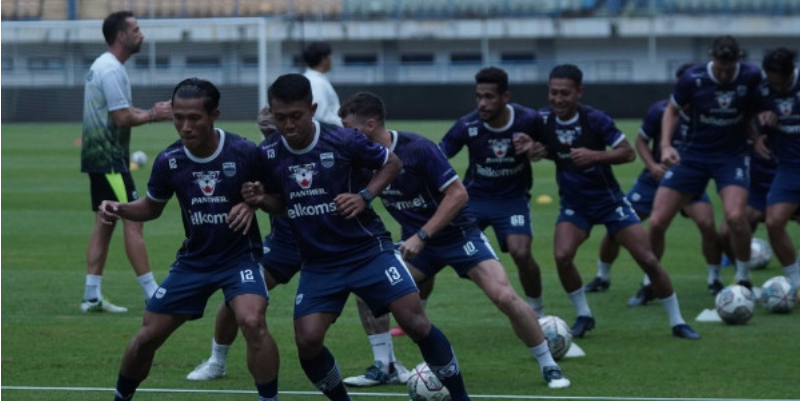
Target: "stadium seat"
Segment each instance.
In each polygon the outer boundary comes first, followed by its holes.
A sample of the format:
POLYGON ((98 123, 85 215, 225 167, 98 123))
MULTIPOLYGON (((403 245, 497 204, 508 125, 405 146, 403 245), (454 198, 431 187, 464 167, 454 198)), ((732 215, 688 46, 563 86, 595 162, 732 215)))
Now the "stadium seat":
MULTIPOLYGON (((41 19, 43 16, 43 0, 3 0, 0 6, 2 9, 2 19, 20 19, 24 20, 31 19, 41 19)), ((66 13, 64 10, 62 13, 58 13, 55 17, 51 16, 51 19, 62 19, 66 17, 66 13)))

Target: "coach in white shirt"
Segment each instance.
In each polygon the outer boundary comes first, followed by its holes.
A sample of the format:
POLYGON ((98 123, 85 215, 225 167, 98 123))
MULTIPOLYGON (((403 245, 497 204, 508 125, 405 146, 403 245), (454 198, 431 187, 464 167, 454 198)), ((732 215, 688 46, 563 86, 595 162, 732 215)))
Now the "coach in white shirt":
POLYGON ((341 127, 342 123, 338 115, 340 104, 339 97, 325 74, 330 70, 332 66, 331 55, 332 51, 331 47, 328 43, 320 42, 313 42, 306 47, 303 53, 304 59, 308 66, 304 74, 305 77, 310 81, 313 99, 313 103, 317 103, 317 109, 314 118, 319 121, 324 123, 331 124, 341 127))

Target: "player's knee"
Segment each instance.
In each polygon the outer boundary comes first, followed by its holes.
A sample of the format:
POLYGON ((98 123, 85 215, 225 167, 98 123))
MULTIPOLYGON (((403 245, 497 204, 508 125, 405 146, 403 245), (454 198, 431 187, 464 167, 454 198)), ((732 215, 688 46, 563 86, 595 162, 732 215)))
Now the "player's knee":
POLYGON ((240 318, 238 323, 241 330, 246 339, 254 338, 262 334, 266 331, 266 326, 265 319, 263 314, 252 314, 247 316, 240 318))
POLYGON ((563 266, 567 266, 571 264, 574 258, 575 252, 565 249, 556 249, 554 252, 554 258, 557 265, 560 269, 563 266))
POLYGON ((776 218, 774 215, 767 214, 765 221, 765 226, 769 232, 780 232, 784 230, 787 222, 785 219, 776 218))

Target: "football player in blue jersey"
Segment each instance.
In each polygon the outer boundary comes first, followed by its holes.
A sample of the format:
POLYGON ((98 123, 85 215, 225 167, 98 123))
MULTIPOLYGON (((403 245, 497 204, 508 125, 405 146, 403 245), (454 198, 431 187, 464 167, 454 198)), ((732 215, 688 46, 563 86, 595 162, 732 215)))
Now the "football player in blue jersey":
MULTIPOLYGON (((402 244, 399 249, 414 279, 420 283, 432 277, 450 264, 461 277, 469 279, 481 288, 487 296, 509 319, 514 332, 538 361, 541 373, 550 388, 564 388, 570 385, 551 355, 546 339, 538 323, 538 316, 516 293, 509 283, 505 270, 482 231, 478 228, 467 204, 468 194, 457 174, 434 143, 421 135, 409 132, 389 130, 385 127, 385 107, 382 100, 372 93, 360 92, 350 97, 341 107, 340 114, 344 125, 364 133, 372 141, 390 149, 403 162, 403 170, 379 196, 384 206, 399 224, 402 231, 402 244)), ((347 378, 344 383, 357 386, 370 386, 383 383, 389 372, 381 371, 380 353, 375 351, 375 342, 391 342, 388 315, 376 318, 362 300, 358 299, 359 309, 364 327, 371 339, 376 362, 364 375, 347 378)), ((391 352, 391 346, 383 354, 391 352)))
POLYGON ((515 154, 512 143, 514 135, 523 132, 530 132, 537 113, 531 109, 511 102, 507 72, 495 67, 481 69, 475 76, 477 109, 459 119, 444 136, 439 146, 448 158, 454 157, 464 146, 468 147, 469 163, 464 179, 464 185, 468 191, 470 208, 477 219, 478 227, 483 230, 490 226, 494 228, 501 251, 510 253, 517 267, 520 281, 528 303, 540 316, 544 316, 540 267, 532 255, 531 246, 533 232, 530 211, 530 192, 533 177, 530 164, 524 156, 515 154))
POLYGON ((732 244, 736 259, 736 282, 752 288, 749 265, 752 233, 745 211, 748 196, 749 178, 749 156, 747 150, 747 137, 753 138, 756 134, 750 122, 753 115, 761 72, 756 66, 740 62, 742 55, 738 42, 732 36, 721 36, 714 39, 711 51, 712 62, 694 66, 685 72, 676 83, 670 103, 662 118, 662 136, 661 140, 662 162, 669 167, 661 182, 655 198, 649 225, 649 232, 653 250, 660 259, 664 252, 666 230, 682 205, 697 193, 704 191, 710 179, 714 179, 721 199, 726 223, 730 228, 732 244), (691 124, 685 141, 676 149, 672 143, 672 137, 678 123, 680 110, 688 106, 691 124))
POLYGON ((374 194, 382 192, 402 169, 402 162, 386 148, 372 142, 357 130, 341 128, 312 120, 315 111, 308 79, 299 74, 286 74, 274 81, 268 92, 269 105, 280 135, 270 137, 260 146, 261 178, 242 187, 242 193, 247 201, 271 213, 286 213, 303 262, 295 301, 294 318, 295 338, 301 366, 310 381, 331 400, 350 400, 333 355, 324 344, 326 334, 341 312, 350 293, 355 293, 367 303, 374 314, 380 315, 390 311, 408 335, 418 346, 424 359, 448 390, 454 400, 469 400, 460 369, 449 339, 429 321, 422 308, 416 285, 379 217, 368 205, 374 194))
MULTIPOLYGON (((645 167, 626 197, 641 220, 647 219, 652 212, 653 201, 660 181, 668 168, 661 162, 660 153, 661 119, 669 100, 660 100, 649 108, 641 126, 635 142, 635 147, 643 162, 645 167)), ((693 197, 680 211, 692 219, 701 233, 702 251, 707 263, 709 271, 708 286, 714 296, 722 287, 719 277, 721 255, 718 236, 712 207, 708 197, 704 192, 693 197)), ((610 268, 619 253, 619 245, 607 234, 602 238, 599 254, 597 275, 586 287, 586 292, 597 292, 607 290, 610 285, 610 268)), ((645 274, 643 286, 628 301, 629 306, 643 305, 655 299, 649 279, 645 274)), ((678 128, 679 132, 673 135, 673 142, 677 147, 685 136, 689 122, 684 113, 678 128)), ((677 79, 693 64, 685 64, 675 72, 677 79)))
MULTIPOLYGON (((297 247, 285 216, 270 215, 271 231, 263 240, 263 257, 264 277, 268 290, 272 290, 276 285, 288 283, 293 276, 300 270, 302 263, 297 247)), ((186 376, 188 380, 202 381, 220 378, 226 376, 227 354, 237 335, 238 329, 234 313, 224 301, 220 306, 216 316, 214 337, 212 340, 211 355, 186 376)), ((257 125, 265 139, 277 132, 273 119, 268 107, 264 107, 257 116, 257 125)))
POLYGON ((755 149, 762 153, 766 151, 764 144, 768 145, 769 151, 777 161, 777 171, 767 197, 766 225, 771 245, 787 276, 795 288, 800 288, 800 260, 796 259, 796 249, 786 229, 789 220, 793 214, 797 214, 800 203, 800 75, 795 63, 796 54, 785 48, 778 48, 767 53, 763 60, 762 67, 766 75, 766 82, 762 83, 759 93, 761 101, 761 110, 757 117, 758 123, 766 128, 767 137, 760 135, 756 138, 755 149))
POLYGON ((515 136, 515 146, 519 152, 528 153, 531 160, 538 160, 541 155, 530 153, 534 142, 544 143, 547 157, 555 162, 561 207, 554 235, 554 255, 562 285, 579 315, 572 327, 573 336, 581 337, 595 326, 595 319, 589 307, 580 275, 574 263, 575 255, 579 246, 588 238, 591 228, 597 224, 605 225, 609 235, 627 250, 651 280, 655 294, 661 301, 668 315, 674 336, 687 339, 700 339, 699 335, 686 324, 681 315, 678 301, 669 276, 653 253, 648 242, 641 240, 646 234, 635 212, 624 196, 613 174, 611 164, 631 163, 635 158, 634 151, 623 134, 606 113, 579 103, 584 90, 581 70, 571 64, 555 66, 550 75, 548 85, 548 99, 551 107, 540 111, 539 127, 534 130, 534 138, 524 135, 515 136))
POLYGON ((155 353, 171 334, 186 321, 202 317, 208 298, 217 290, 221 288, 247 343, 247 362, 258 392, 259 401, 277 401, 278 349, 268 329, 265 316, 268 303, 268 294, 260 265, 262 253, 259 229, 254 215, 255 209, 246 203, 241 192, 242 185, 253 180, 258 170, 259 151, 255 144, 237 135, 214 127, 220 113, 219 106, 220 93, 213 84, 205 80, 190 77, 175 86, 172 97, 174 124, 181 138, 161 152, 154 162, 146 196, 130 203, 104 201, 100 208, 101 217, 108 225, 121 218, 136 221, 152 220, 160 216, 170 198, 175 194, 180 204, 186 237, 166 278, 147 304, 140 330, 127 346, 121 363, 114 400, 131 400, 140 383, 148 376, 155 353))

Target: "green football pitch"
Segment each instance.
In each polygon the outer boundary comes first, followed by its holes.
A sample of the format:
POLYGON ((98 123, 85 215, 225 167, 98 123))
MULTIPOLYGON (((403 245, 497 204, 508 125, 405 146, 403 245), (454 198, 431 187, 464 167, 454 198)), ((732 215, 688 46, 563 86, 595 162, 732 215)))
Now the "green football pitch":
MULTIPOLYGON (((657 301, 643 307, 626 307, 626 299, 637 290, 643 274, 624 251, 614 267, 610 291, 587 295, 598 326, 578 342, 587 356, 560 361, 573 386, 564 390, 548 390, 530 353, 515 337, 506 318, 471 283, 446 270, 440 275, 427 309, 432 321, 448 335, 458 355, 467 386, 474 398, 509 399, 781 399, 800 398, 800 309, 786 315, 771 315, 758 305, 752 321, 742 326, 695 322, 696 315, 714 304, 706 289, 707 268, 700 252, 700 234, 689 220, 677 217, 667 234, 667 251, 662 263, 671 274, 685 318, 704 338, 698 342, 673 339, 665 312, 657 301)), ((127 314, 80 314, 79 306, 84 287, 86 246, 92 223, 87 177, 79 172, 80 124, 2 124, 2 395, 11 400, 111 400, 122 351, 139 327, 144 306, 142 292, 125 257, 120 229, 113 238, 102 292, 115 303, 131 308, 127 314)), ((238 340, 230 352, 227 378, 210 382, 187 382, 184 376, 208 356, 219 293, 209 301, 205 318, 184 324, 157 353, 151 374, 137 394, 136 400, 255 400, 254 386, 245 366, 244 342, 238 340)), ((572 323, 576 315, 558 280, 552 254, 554 223, 558 210, 558 194, 551 162, 535 163, 533 198, 545 193, 555 199, 551 204, 531 204, 535 233, 533 251, 542 268, 546 312, 572 323)), ((293 340, 291 317, 296 281, 272 291, 267 319, 281 351, 280 391, 282 400, 322 400, 299 366, 293 340)), ((371 363, 371 350, 358 320, 354 302, 350 302, 326 339, 344 376, 359 374, 371 363)), ((184 235, 176 201, 171 201, 161 218, 144 226, 150 261, 157 279, 163 280, 184 235)), ((178 137, 169 123, 134 128, 131 150, 144 150, 152 160, 159 151, 178 137)), ((599 226, 578 252, 576 263, 587 283, 594 275, 599 241, 605 230, 599 226)), ((438 142, 451 121, 394 121, 388 127, 419 132, 438 142)), ((353 400, 405 400, 403 385, 354 391, 353 400)), ((409 338, 395 338, 397 357, 410 367, 422 361, 418 351, 409 338)), ((630 187, 643 165, 638 161, 613 168, 624 190, 630 187)), ((222 119, 218 126, 257 141, 260 135, 252 122, 227 122, 222 119)), ((784 272, 774 258, 766 269, 752 272, 756 285, 784 272)), ((513 262, 507 254, 500 254, 513 285, 521 293, 513 262)), ((145 193, 149 166, 133 172, 140 193, 145 193)), ((632 140, 637 130, 637 121, 621 121, 619 126, 632 140)), ((466 150, 451 161, 458 172, 464 174, 466 150)), ((798 244, 800 226, 792 222, 789 232, 798 244)), ((722 275, 727 283, 733 282, 733 268, 725 268, 722 275)), ((385 220, 393 235, 400 231, 388 216, 385 220)), ((268 232, 268 219, 260 214, 262 234, 268 232)), ((760 226, 755 235, 766 239, 766 230, 760 226)), ((710 193, 715 205, 720 204, 717 194, 710 193)), ((717 206, 717 223, 722 220, 717 206)))

